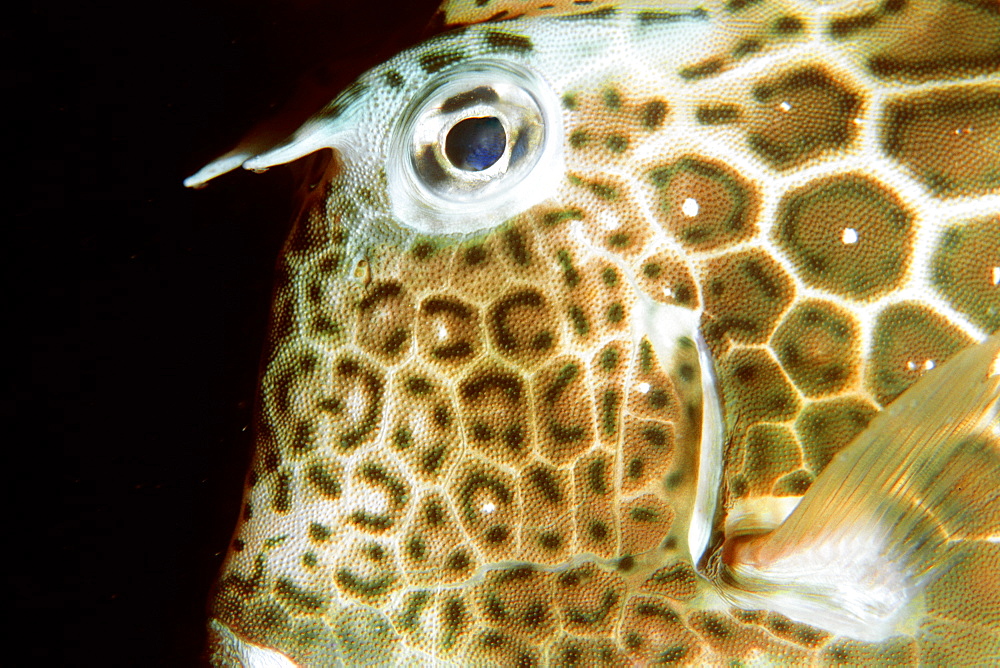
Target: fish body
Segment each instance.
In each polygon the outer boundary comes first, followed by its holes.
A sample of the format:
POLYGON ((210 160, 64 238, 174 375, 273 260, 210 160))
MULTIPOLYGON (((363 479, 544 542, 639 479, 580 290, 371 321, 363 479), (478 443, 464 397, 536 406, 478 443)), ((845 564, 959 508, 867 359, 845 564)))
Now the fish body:
POLYGON ((188 180, 196 186, 238 165, 259 170, 303 158, 308 173, 295 226, 279 262, 244 508, 210 606, 210 654, 215 665, 482 665, 987 664, 1000 662, 1000 375, 1000 11, 994 3, 965 0, 816 3, 730 0, 726 3, 615 5, 450 3, 443 8, 445 24, 468 24, 415 47, 367 73, 284 143, 256 155, 235 151, 188 180))

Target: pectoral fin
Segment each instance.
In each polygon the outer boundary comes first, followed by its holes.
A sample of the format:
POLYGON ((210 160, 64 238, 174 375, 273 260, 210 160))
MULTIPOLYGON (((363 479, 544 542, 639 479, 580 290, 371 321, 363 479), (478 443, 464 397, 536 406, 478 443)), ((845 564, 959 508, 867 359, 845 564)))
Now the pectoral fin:
MULTIPOLYGON (((997 403, 1000 396, 1000 335, 994 335, 925 375, 876 418, 862 434, 829 464, 784 523, 768 535, 731 540, 724 547, 719 581, 723 595, 739 608, 773 610, 799 621, 860 640, 879 641, 899 632, 915 633, 920 621, 941 617, 933 608, 939 583, 953 580, 968 565, 955 555, 967 554, 969 547, 983 556, 975 581, 1000 583, 1000 432, 997 403)), ((973 595, 968 600, 985 608, 966 616, 991 636, 1000 637, 1000 603, 995 596, 973 595)), ((979 587, 970 581, 956 586, 979 587)))

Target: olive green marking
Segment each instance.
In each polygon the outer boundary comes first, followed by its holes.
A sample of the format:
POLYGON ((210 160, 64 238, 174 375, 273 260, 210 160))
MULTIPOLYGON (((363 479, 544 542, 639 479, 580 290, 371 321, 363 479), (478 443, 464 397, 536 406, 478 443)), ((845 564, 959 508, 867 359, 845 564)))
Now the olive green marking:
POLYGON ((391 574, 370 578, 363 578, 346 569, 341 569, 336 572, 334 579, 340 587, 363 599, 369 599, 376 598, 386 593, 394 583, 395 579, 391 574))
POLYGON ((719 58, 714 58, 695 65, 683 68, 678 73, 681 78, 685 80, 692 81, 705 78, 721 71, 725 63, 723 59, 719 58))
POLYGON ((264 542, 264 549, 266 550, 271 549, 280 545, 288 538, 288 534, 282 534, 284 535, 269 537, 264 542))
POLYGON ((562 491, 560 491, 558 482, 552 474, 552 473, 544 469, 533 469, 527 476, 528 480, 532 485, 548 503, 556 505, 562 503, 563 499, 562 491))
POLYGON ((742 11, 759 3, 762 0, 727 0, 725 7, 726 11, 734 13, 742 11))
POLYGON ((409 427, 400 427, 392 434, 392 444, 396 449, 403 450, 407 449, 413 444, 412 433, 409 427))
POLYGON ((420 377, 412 377, 406 380, 405 386, 411 395, 420 396, 426 395, 432 392, 434 388, 431 382, 424 378, 420 377))
POLYGON ((793 16, 784 15, 776 19, 773 25, 772 29, 774 33, 784 36, 789 35, 794 35, 802 32, 804 25, 801 19, 793 16))
POLYGON ((622 105, 622 98, 620 92, 613 88, 607 88, 602 93, 602 101, 607 108, 611 110, 619 110, 622 105))
POLYGON ((424 609, 431 600, 431 592, 423 590, 407 592, 404 601, 404 607, 397 619, 397 624, 403 629, 407 631, 412 631, 416 629, 419 624, 419 619, 422 614, 424 609))
POLYGON ((389 473, 379 465, 374 463, 366 463, 361 468, 360 475, 366 481, 381 487, 387 491, 395 506, 399 507, 405 504, 408 499, 408 492, 405 483, 389 473))
POLYGON ((658 521, 660 517, 660 513, 655 508, 637 507, 632 509, 631 509, 629 514, 632 520, 639 522, 644 522, 648 523, 658 521))
POLYGON ((600 20, 605 20, 613 18, 618 14, 616 8, 610 6, 606 6, 590 11, 573 14, 564 15, 555 17, 555 20, 573 22, 577 21, 600 20))
POLYGON ((574 110, 577 109, 578 105, 577 95, 574 93, 565 93, 562 97, 562 103, 564 107, 570 110, 574 110))
POLYGON ((515 229, 510 229, 504 232, 503 238, 508 252, 515 263, 521 266, 526 266, 530 264, 530 252, 529 252, 523 236, 519 230, 515 229))
POLYGON ((352 513, 348 518, 351 523, 357 526, 368 529, 375 532, 379 532, 391 528, 394 523, 392 518, 385 514, 379 514, 371 513, 367 511, 360 510, 352 513))
POLYGON ((322 524, 315 522, 311 522, 308 531, 310 539, 317 542, 323 542, 330 538, 332 534, 332 529, 322 524))
POLYGON ((579 366, 573 363, 569 363, 562 367, 553 381, 546 390, 544 397, 546 402, 551 404, 555 403, 568 385, 575 379, 579 372, 579 366))
POLYGON ((415 244, 412 248, 413 255, 419 260, 425 260, 434 254, 437 249, 437 245, 430 241, 422 241, 415 244))
POLYGON ((447 649, 453 647, 467 624, 467 616, 465 603, 461 599, 456 597, 448 600, 444 605, 444 613, 443 617, 444 627, 444 636, 442 640, 442 645, 447 649))
POLYGON ((618 603, 620 597, 618 593, 613 590, 606 590, 603 595, 600 605, 594 610, 588 611, 572 608, 566 609, 566 616, 571 623, 585 625, 596 625, 602 623, 608 616, 618 603))
POLYGON ((417 61, 427 74, 433 74, 465 58, 463 54, 457 51, 443 50, 422 54, 417 61))
POLYGON ((852 442, 856 436, 862 432, 878 412, 876 408, 864 400, 850 397, 844 397, 811 404, 803 410, 796 422, 796 430, 801 440, 804 459, 809 470, 816 473, 824 469, 838 452, 852 442))
POLYGON ((1000 217, 986 217, 950 227, 944 233, 933 255, 931 281, 935 288, 953 308, 965 315, 974 324, 990 334, 1000 331, 1000 286, 991 280, 993 267, 1000 267, 1000 217))
POLYGON ((510 51, 523 53, 533 51, 533 44, 529 37, 512 33, 497 31, 489 31, 485 33, 485 40, 489 48, 499 51, 510 51))
POLYGON ((773 492, 775 496, 801 496, 808 490, 814 480, 814 476, 807 471, 799 470, 788 474, 782 477, 776 481, 773 488, 773 492))
POLYGON ((291 580, 282 578, 278 580, 274 588, 274 592, 276 597, 290 607, 302 612, 316 612, 320 610, 324 607, 325 601, 324 596, 318 593, 310 592, 295 585, 291 580))
POLYGON ((340 482, 334 474, 327 472, 321 463, 314 463, 309 466, 306 472, 306 480, 323 496, 333 499, 339 498, 341 494, 341 486, 340 482))
POLYGON ((278 513, 287 513, 291 507, 291 481, 289 473, 280 473, 277 478, 271 502, 273 510, 278 513))
POLYGON ((617 414, 619 398, 617 391, 610 389, 605 391, 602 397, 601 414, 601 424, 603 433, 608 436, 613 436, 617 430, 617 414))
POLYGON ((549 212, 543 215, 543 222, 546 226, 550 226, 569 220, 579 220, 583 218, 583 212, 578 209, 572 208, 559 211, 555 211, 549 212))
POLYGON ((618 135, 611 135, 605 140, 605 145, 608 150, 614 153, 623 153, 628 147, 628 141, 625 137, 618 135))
POLYGON ((557 252, 557 259, 562 269, 566 284, 571 288, 576 287, 580 280, 579 272, 573 267, 572 258, 568 250, 561 250, 557 252))
POLYGON ((420 470, 424 473, 436 473, 444 462, 447 449, 446 444, 438 444, 423 453, 420 459, 420 470))
POLYGON ((629 234, 619 232, 609 235, 608 240, 608 245, 614 248, 618 249, 627 247, 630 243, 629 234))
POLYGON ((595 493, 601 495, 606 494, 608 490, 605 481, 605 465, 603 460, 599 459, 595 459, 588 464, 587 469, 587 478, 590 489, 595 493))
POLYGON ((404 78, 395 70, 388 70, 382 74, 386 84, 393 88, 400 88, 405 82, 404 78))
POLYGON ((617 349, 610 347, 601 352, 600 363, 602 370, 609 372, 614 370, 617 366, 619 358, 619 353, 617 349))
POLYGON ((678 13, 662 11, 648 10, 637 13, 637 19, 640 25, 644 25, 664 23, 673 23, 692 16, 696 12, 686 13, 678 13))
POLYGON ((734 48, 732 52, 733 57, 738 59, 760 52, 763 48, 763 43, 757 39, 743 39, 734 48))
POLYGON ((578 336, 586 336, 589 332, 589 324, 582 308, 577 305, 571 305, 567 311, 573 325, 575 331, 578 336))
POLYGON ((588 525, 588 534, 592 540, 599 542, 604 541, 608 536, 608 529, 605 523, 593 519, 588 525))
POLYGON ((615 302, 610 305, 607 310, 606 315, 607 320, 612 323, 620 323, 624 317, 624 306, 619 302, 615 302))

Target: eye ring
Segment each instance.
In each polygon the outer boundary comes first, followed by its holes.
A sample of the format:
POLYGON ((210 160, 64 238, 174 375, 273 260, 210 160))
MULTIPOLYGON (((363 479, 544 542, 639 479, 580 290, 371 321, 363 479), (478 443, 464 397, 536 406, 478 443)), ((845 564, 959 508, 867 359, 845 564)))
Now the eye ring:
POLYGON ((561 115, 556 97, 546 82, 531 70, 512 63, 483 60, 452 67, 427 83, 413 98, 397 124, 389 148, 386 173, 394 215, 400 223, 423 232, 466 232, 491 227, 545 198, 540 193, 552 193, 561 171, 561 115), (540 171, 548 176, 537 180, 540 171))

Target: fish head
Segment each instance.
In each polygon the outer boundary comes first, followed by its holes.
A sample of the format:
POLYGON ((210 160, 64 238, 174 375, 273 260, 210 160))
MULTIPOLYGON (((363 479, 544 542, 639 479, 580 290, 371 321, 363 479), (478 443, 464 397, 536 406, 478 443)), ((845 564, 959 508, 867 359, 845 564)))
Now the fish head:
MULTIPOLYGON (((212 602, 213 651, 218 662, 262 652, 307 664, 441 661, 510 663, 571 651, 642 662, 672 652, 686 660, 791 652, 724 611, 735 601, 719 583, 727 538, 765 534, 781 524, 837 453, 926 371, 997 330, 995 238, 1000 208, 993 174, 968 161, 949 167, 906 142, 963 112, 987 129, 987 143, 942 149, 995 161, 995 82, 875 100, 850 43, 829 47, 828 16, 777 3, 734 9, 728 4, 627 10, 610 6, 468 25, 410 49, 363 75, 285 142, 261 153, 224 158, 188 180, 195 186, 239 164, 256 171, 304 158, 311 161, 293 231, 280 259, 255 424, 256 452, 247 483, 243 513, 212 602), (933 220, 942 189, 969 202, 933 220)), ((774 628, 797 628, 803 657, 832 635, 785 619, 774 628)), ((861 621, 840 626, 867 640, 861 621)))

